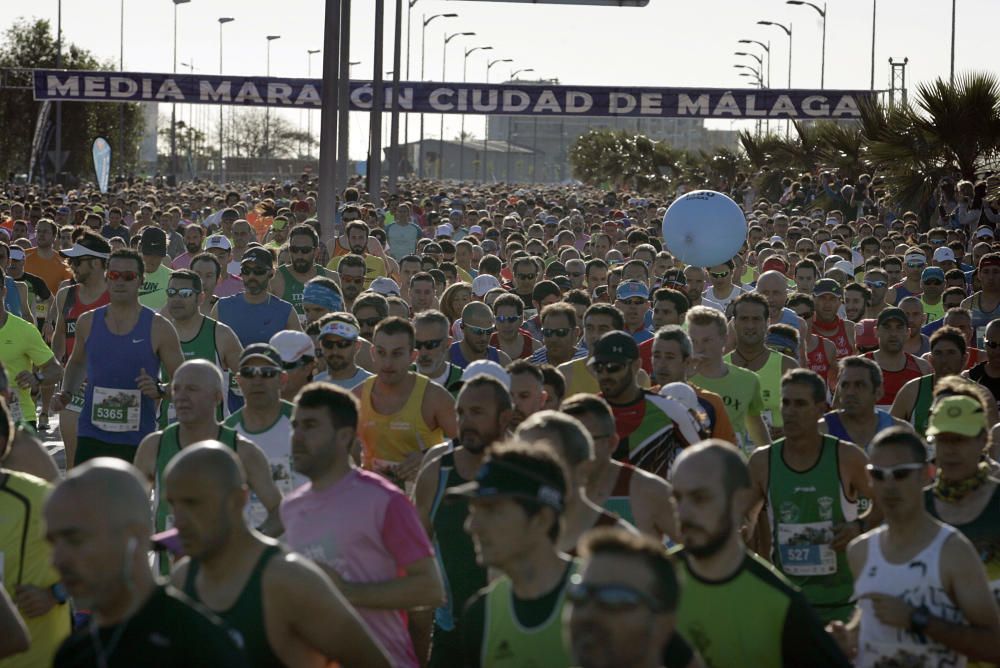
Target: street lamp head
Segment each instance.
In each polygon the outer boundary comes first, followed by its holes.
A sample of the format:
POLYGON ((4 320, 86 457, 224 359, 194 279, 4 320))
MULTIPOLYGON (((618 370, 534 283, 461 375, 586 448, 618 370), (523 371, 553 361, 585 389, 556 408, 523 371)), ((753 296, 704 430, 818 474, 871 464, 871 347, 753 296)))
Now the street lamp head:
POLYGON ((307 49, 307 54, 312 55, 320 52, 322 50, 318 49, 309 49, 308 51, 307 49))
POLYGON ((455 13, 446 13, 439 15, 446 18, 457 18, 459 14, 455 13))
POLYGON ((771 21, 760 20, 756 23, 759 25, 763 25, 767 26, 776 25, 775 23, 771 21))
POLYGON ((191 0, 172 0, 175 5, 185 4, 191 2, 191 0))
POLYGON ((217 21, 221 24, 223 24, 231 22, 235 20, 233 17, 220 17, 217 21))
POLYGON ((281 35, 267 35, 266 38, 269 41, 280 39, 281 35))

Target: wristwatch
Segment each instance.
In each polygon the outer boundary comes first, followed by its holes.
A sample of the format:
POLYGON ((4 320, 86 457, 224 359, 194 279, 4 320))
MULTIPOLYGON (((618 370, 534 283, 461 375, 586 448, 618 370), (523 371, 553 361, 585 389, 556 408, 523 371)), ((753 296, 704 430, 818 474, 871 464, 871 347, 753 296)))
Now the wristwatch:
POLYGON ((926 606, 922 606, 912 610, 910 617, 910 630, 919 636, 923 636, 930 621, 930 613, 926 606))
POLYGON ((68 593, 61 582, 58 582, 50 587, 50 592, 58 605, 64 605, 67 601, 69 597, 68 593))

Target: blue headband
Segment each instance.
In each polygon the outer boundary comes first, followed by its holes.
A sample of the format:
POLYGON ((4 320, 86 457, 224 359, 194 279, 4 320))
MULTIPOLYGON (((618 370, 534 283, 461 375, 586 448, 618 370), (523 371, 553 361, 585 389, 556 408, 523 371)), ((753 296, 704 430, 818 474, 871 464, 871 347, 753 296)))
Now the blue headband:
POLYGON ((798 350, 798 342, 790 337, 780 333, 768 333, 766 340, 766 345, 770 347, 774 347, 786 350, 791 351, 792 355, 796 357, 798 350))
POLYGON ((334 290, 317 283, 309 282, 304 286, 303 295, 303 302, 317 305, 332 311, 343 311, 343 300, 340 294, 334 290))

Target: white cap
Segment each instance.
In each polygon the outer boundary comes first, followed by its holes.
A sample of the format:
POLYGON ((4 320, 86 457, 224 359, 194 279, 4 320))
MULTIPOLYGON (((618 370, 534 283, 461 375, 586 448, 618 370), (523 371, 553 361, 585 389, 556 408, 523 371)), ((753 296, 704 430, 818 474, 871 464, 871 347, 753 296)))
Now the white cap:
POLYGON ((824 256, 829 256, 837 246, 837 242, 833 240, 829 240, 822 243, 818 249, 820 254, 824 256))
POLYGON ((24 249, 16 245, 12 245, 9 249, 9 259, 15 261, 24 261, 26 256, 25 255, 24 249))
POLYGON ((845 260, 840 260, 834 264, 833 268, 842 271, 849 277, 853 277, 855 272, 855 268, 852 262, 845 260))
POLYGON ((659 392, 660 396, 673 399, 680 402, 690 410, 702 410, 697 398, 695 391, 688 384, 681 382, 673 382, 662 386, 659 392))
POLYGON ((205 250, 212 248, 228 251, 232 250, 232 246, 229 240, 226 236, 219 234, 208 236, 205 245, 205 250))
POLYGON ((947 247, 937 247, 933 254, 933 262, 955 262, 956 260, 955 255, 952 249, 947 247))
POLYGON ((468 365, 463 372, 461 378, 462 383, 467 382, 476 376, 483 374, 490 376, 498 380, 508 389, 510 389, 511 381, 511 376, 502 366, 495 362, 487 360, 476 360, 468 365))
POLYGON ((473 294, 477 297, 483 297, 492 289, 502 287, 499 281, 495 276, 488 274, 483 274, 478 276, 473 280, 472 287, 473 294))
POLYGON ((479 225, 472 225, 469 229, 469 234, 482 234, 483 230, 481 226, 479 225))
POLYGON ((977 229, 974 235, 979 238, 988 237, 995 237, 994 233, 992 229, 984 226, 977 229))
POLYGON ((773 235, 769 240, 770 243, 781 242, 783 242, 782 236, 778 235, 773 235))
POLYGON ((298 362, 304 355, 315 356, 315 346, 310 336, 301 331, 291 330, 283 330, 272 336, 269 342, 279 353, 283 363, 288 364, 298 362))
POLYGON ((368 290, 384 296, 400 296, 400 287, 393 279, 385 277, 378 277, 372 281, 368 289, 368 290))
POLYGON ((443 223, 437 227, 436 232, 436 237, 444 237, 449 236, 449 237, 453 234, 454 230, 453 226, 449 223, 443 223))

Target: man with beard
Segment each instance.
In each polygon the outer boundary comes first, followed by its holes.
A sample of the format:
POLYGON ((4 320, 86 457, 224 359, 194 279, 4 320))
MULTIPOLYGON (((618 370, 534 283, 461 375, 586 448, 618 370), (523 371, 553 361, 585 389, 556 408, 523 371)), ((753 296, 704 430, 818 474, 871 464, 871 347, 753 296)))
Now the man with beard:
POLYGON ((963 374, 972 380, 982 385, 990 391, 1000 407, 1000 318, 989 323, 985 330, 983 342, 986 352, 986 359, 963 374))
POLYGON ((682 275, 685 281, 685 293, 689 300, 691 306, 702 305, 703 292, 707 281, 707 274, 704 268, 692 266, 688 266, 684 268, 682 275))
POLYGON ((250 664, 226 626, 218 619, 171 587, 156 582, 147 557, 150 534, 149 492, 139 471, 125 462, 101 457, 71 471, 46 501, 44 512, 47 539, 52 547, 52 561, 74 603, 92 611, 91 624, 74 632, 61 646, 52 665, 61 667, 148 665, 152 656, 160 666, 244 667, 250 664))
POLYGON ((511 421, 513 404, 509 390, 496 378, 481 374, 464 383, 459 393, 456 407, 459 435, 455 441, 438 445, 429 450, 417 479, 413 498, 423 525, 437 548, 438 561, 446 584, 446 604, 435 611, 429 666, 451 667, 461 664, 461 638, 457 631, 466 604, 473 595, 488 584, 487 569, 477 564, 472 540, 464 528, 468 515, 468 500, 458 497, 447 503, 443 498, 443 490, 474 480, 483 463, 488 447, 504 439, 511 421))
MULTIPOLYGON (((359 220, 346 223, 345 234, 351 254, 360 257, 365 268, 363 289, 367 288, 375 278, 389 275, 390 267, 386 258, 369 252, 369 241, 370 231, 367 224, 359 220)), ((339 271, 339 266, 342 261, 342 256, 334 255, 326 268, 339 271)))
POLYGON ((863 318, 866 312, 867 306, 871 299, 871 292, 866 286, 856 283, 849 283, 844 290, 844 298, 845 318, 850 321, 856 323, 860 322, 863 318))
MULTIPOLYGON (((228 326, 201 314, 200 307, 206 296, 199 276, 191 270, 180 270, 172 274, 167 289, 168 303, 164 314, 173 325, 180 341, 185 360, 201 359, 209 361, 219 369, 234 374, 238 373, 242 347, 235 333, 228 326)), ((176 419, 172 398, 168 394, 160 401, 159 414, 159 428, 164 428, 176 419)), ((217 419, 223 418, 223 407, 219 405, 216 412, 217 419)))
POLYGON ((565 302, 556 302, 543 307, 539 319, 541 326, 539 331, 545 346, 538 349, 529 358, 532 363, 541 365, 546 364, 556 366, 587 356, 587 351, 579 345, 580 331, 577 312, 573 305, 565 302))
POLYGON ((457 388, 463 374, 463 369, 447 360, 451 339, 449 321, 443 313, 430 308, 417 314, 413 320, 416 334, 415 343, 417 356, 415 370, 446 389, 454 395, 457 393, 457 388))
POLYGON ((183 236, 185 248, 185 252, 179 255, 173 259, 170 265, 172 270, 185 269, 189 269, 192 258, 201 251, 205 235, 205 230, 200 224, 194 223, 190 223, 183 228, 183 236))
POLYGON ((867 452, 869 444, 878 432, 894 426, 910 427, 907 423, 893 417, 887 410, 876 408, 876 404, 883 390, 881 371, 873 360, 861 357, 854 356, 841 359, 836 392, 838 408, 826 413, 820 425, 820 431, 857 445, 867 452))
POLYGON ((241 516, 248 489, 237 456, 222 442, 206 440, 187 448, 173 459, 165 471, 166 495, 177 523, 180 539, 189 557, 178 564, 171 576, 172 585, 220 616, 243 640, 243 650, 251 665, 295 665, 320 660, 390 665, 383 651, 367 632, 360 619, 314 563, 253 532, 241 516), (329 623, 337 626, 337 634, 328 633, 329 623))
POLYGON ((381 321, 374 329, 372 355, 377 375, 365 380, 352 391, 361 403, 358 435, 363 448, 363 461, 365 468, 390 476, 400 484, 414 479, 427 449, 457 434, 454 400, 444 388, 409 368, 415 359, 415 329, 409 321, 393 317, 381 321))
POLYGON ((766 507, 771 546, 771 560, 777 569, 799 588, 824 621, 846 620, 852 612, 851 589, 852 582, 845 551, 849 542, 870 526, 877 526, 882 516, 874 507, 863 518, 858 514, 859 497, 872 498, 871 482, 864 471, 869 459, 858 446, 821 432, 818 424, 826 408, 826 384, 817 374, 804 368, 786 373, 781 382, 781 408, 785 425, 785 436, 751 454, 748 465, 752 482, 748 518, 751 531, 762 507, 766 507))
POLYGON ((517 360, 506 367, 511 377, 510 391, 512 396, 513 406, 511 429, 515 428, 529 416, 539 411, 543 410, 548 397, 544 387, 544 374, 540 368, 526 360, 517 360))
POLYGON ((944 325, 931 336, 930 362, 934 372, 908 381, 898 392, 891 407, 890 414, 894 417, 906 421, 922 437, 926 434, 933 398, 934 389, 942 379, 948 376, 961 374, 967 355, 966 338, 959 329, 944 325))
POLYGON ((248 249, 241 262, 240 271, 246 289, 243 293, 220 299, 212 311, 213 318, 229 326, 237 335, 242 345, 247 346, 253 343, 266 343, 274 334, 284 329, 301 330, 298 316, 291 304, 268 292, 267 287, 274 274, 274 258, 270 251, 260 246, 255 246, 248 249))
MULTIPOLYGON (((431 545, 415 508, 397 488, 381 477, 354 467, 351 454, 357 439, 360 416, 358 401, 348 392, 324 383, 313 383, 299 395, 293 416, 292 446, 295 468, 311 480, 286 498, 281 509, 289 547, 312 557, 356 609, 391 657, 392 665, 413 668, 421 664, 407 629, 407 611, 444 604, 444 590, 431 545)), ((380 343, 386 343, 381 334, 376 335, 380 343)))
POLYGON ((813 333, 834 343, 838 359, 854 354, 855 344, 855 327, 854 322, 843 319, 837 314, 842 304, 843 289, 834 279, 824 278, 816 282, 813 292, 813 297, 816 310, 812 324, 813 333))
POLYGON ((360 328, 355 317, 349 313, 332 313, 323 317, 319 323, 319 333, 317 339, 327 371, 317 376, 316 380, 330 383, 350 391, 374 374, 356 365, 356 359, 361 346, 360 328))
POLYGON ((909 332, 909 321, 905 312, 897 307, 890 307, 882 311, 877 320, 876 333, 878 337, 879 349, 863 355, 877 363, 882 371, 884 392, 877 405, 880 408, 889 409, 900 389, 909 381, 932 372, 930 365, 922 359, 904 351, 904 344, 909 332))
POLYGON ((683 548, 674 552, 686 576, 684 593, 677 611, 677 630, 690 641, 710 666, 731 666, 848 667, 850 663, 825 631, 821 622, 803 595, 762 559, 746 549, 739 530, 745 515, 752 504, 753 493, 750 473, 740 451, 729 443, 713 439, 689 448, 679 456, 674 469, 674 490, 683 548))
POLYGON ((366 283, 365 274, 366 269, 364 259, 357 255, 346 255, 334 259, 339 261, 338 275, 344 302, 344 310, 352 309, 355 301, 364 289, 366 283))
POLYGON ((988 253, 979 258, 976 273, 981 289, 963 301, 961 307, 969 309, 972 313, 972 325, 976 332, 977 343, 983 343, 986 338, 986 328, 991 322, 1000 317, 1000 253, 988 253))
POLYGON ((495 329, 495 321, 492 311, 484 302, 470 302, 463 308, 461 322, 463 336, 462 340, 454 342, 449 349, 449 360, 457 366, 464 369, 470 363, 477 360, 487 360, 499 363, 502 367, 511 363, 509 355, 489 345, 490 338, 495 329))
POLYGON ((303 327, 307 324, 303 303, 304 285, 315 276, 328 276, 327 270, 315 263, 315 257, 319 242, 317 232, 309 225, 301 224, 294 227, 289 234, 289 251, 291 255, 291 265, 280 265, 269 285, 269 289, 271 293, 292 304, 303 327))
POLYGON ((54 294, 58 291, 62 282, 71 277, 71 272, 53 246, 56 233, 56 226, 50 219, 41 219, 36 226, 36 247, 27 250, 24 268, 26 272, 39 276, 44 280, 50 291, 54 294))

